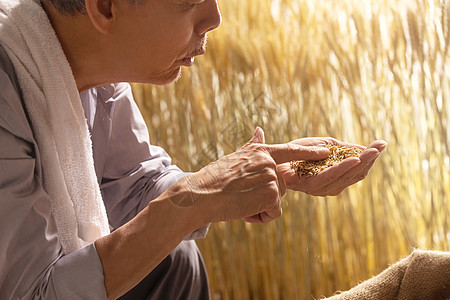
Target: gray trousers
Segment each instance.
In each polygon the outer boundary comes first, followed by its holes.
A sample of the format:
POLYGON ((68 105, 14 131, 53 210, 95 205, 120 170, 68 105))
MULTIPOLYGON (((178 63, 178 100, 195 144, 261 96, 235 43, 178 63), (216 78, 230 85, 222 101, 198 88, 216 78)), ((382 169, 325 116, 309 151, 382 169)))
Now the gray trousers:
POLYGON ((184 241, 171 253, 145 278, 136 286, 119 299, 124 300, 210 300, 210 294, 207 274, 202 257, 195 242, 196 241, 184 241))

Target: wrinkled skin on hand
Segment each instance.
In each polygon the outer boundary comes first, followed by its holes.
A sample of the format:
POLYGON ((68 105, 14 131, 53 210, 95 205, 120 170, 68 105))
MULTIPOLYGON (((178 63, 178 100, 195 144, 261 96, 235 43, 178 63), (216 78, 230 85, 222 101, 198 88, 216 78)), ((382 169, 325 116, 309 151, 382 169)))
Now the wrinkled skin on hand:
POLYGON ((332 138, 308 138, 298 139, 285 144, 271 145, 264 144, 264 134, 261 128, 257 128, 252 139, 245 145, 235 152, 224 157, 206 166, 198 172, 180 179, 175 185, 187 187, 188 193, 182 197, 173 197, 172 202, 181 207, 198 205, 208 212, 208 222, 225 221, 240 219, 253 223, 266 223, 281 216, 281 198, 285 193, 287 188, 319 196, 336 195, 349 186, 365 178, 374 162, 386 145, 385 141, 375 141, 366 148, 359 145, 344 143, 332 138), (323 171, 316 176, 308 177, 299 177, 291 168, 289 162, 293 160, 318 160, 326 158, 330 152, 324 145, 341 145, 357 147, 364 150, 359 158, 351 157, 330 168, 323 171))
POLYGON ((332 138, 304 138, 295 140, 290 142, 291 144, 307 146, 314 146, 337 145, 353 147, 357 147, 364 150, 359 157, 350 157, 335 165, 330 168, 324 170, 315 176, 308 177, 304 176, 300 177, 292 170, 289 163, 285 163, 277 165, 277 170, 285 182, 287 188, 298 191, 301 191, 311 195, 320 196, 336 196, 349 186, 354 184, 366 177, 370 169, 380 154, 386 148, 386 142, 379 140, 372 142, 367 148, 360 145, 344 143, 332 138))
POLYGON ((296 159, 321 159, 326 157, 329 153, 328 149, 320 147, 308 147, 298 144, 264 145, 264 135, 262 129, 257 128, 253 137, 248 143, 235 152, 212 163, 192 175, 182 178, 180 183, 186 184, 189 188, 190 196, 177 201, 177 206, 184 206, 199 204, 204 204, 213 210, 211 221, 225 221, 243 218, 246 222, 259 223, 265 223, 281 216, 281 197, 286 193, 286 187, 284 181, 277 170, 277 165, 296 159))

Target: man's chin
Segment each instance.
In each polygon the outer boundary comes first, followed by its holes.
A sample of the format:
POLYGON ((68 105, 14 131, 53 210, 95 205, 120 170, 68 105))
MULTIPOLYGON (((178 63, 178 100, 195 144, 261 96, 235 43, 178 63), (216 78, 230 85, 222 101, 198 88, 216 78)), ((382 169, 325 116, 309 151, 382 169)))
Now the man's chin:
POLYGON ((168 72, 162 76, 155 78, 150 79, 148 82, 148 83, 158 85, 168 85, 177 81, 181 76, 181 67, 178 67, 168 72))

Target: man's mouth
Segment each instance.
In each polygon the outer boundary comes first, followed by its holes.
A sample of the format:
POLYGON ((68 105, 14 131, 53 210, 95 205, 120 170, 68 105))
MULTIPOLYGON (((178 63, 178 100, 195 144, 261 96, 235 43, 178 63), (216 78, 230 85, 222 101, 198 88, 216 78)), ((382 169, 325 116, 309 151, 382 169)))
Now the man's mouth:
POLYGON ((188 54, 184 57, 180 59, 181 64, 184 66, 193 66, 191 65, 195 62, 194 61, 195 56, 203 55, 205 52, 204 48, 200 48, 188 54))
POLYGON ((194 58, 193 56, 191 57, 187 57, 183 58, 180 60, 182 65, 187 67, 192 66, 192 65, 194 62, 194 58))

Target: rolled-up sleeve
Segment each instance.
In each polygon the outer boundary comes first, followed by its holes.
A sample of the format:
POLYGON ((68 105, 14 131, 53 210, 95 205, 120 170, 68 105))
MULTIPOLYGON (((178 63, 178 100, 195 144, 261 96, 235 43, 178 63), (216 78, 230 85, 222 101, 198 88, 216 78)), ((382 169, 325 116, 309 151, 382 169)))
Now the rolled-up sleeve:
POLYGON ((70 255, 62 256, 53 267, 53 271, 50 277, 50 285, 54 291, 55 299, 106 299, 106 292, 104 286, 104 279, 102 266, 94 245, 93 243, 83 248, 70 253, 70 255), (72 286, 78 287, 74 289, 67 286, 67 281, 70 281, 72 286))
POLYGON ((106 299, 106 295, 102 265, 93 244, 87 246, 67 255, 63 255, 55 224, 51 214, 50 199, 43 189, 40 169, 39 150, 33 139, 33 135, 17 91, 7 75, 0 70, 0 246, 0 299, 106 299))
POLYGON ((47 268, 39 275, 29 289, 20 299, 72 299, 76 300, 89 299, 107 299, 106 292, 104 287, 102 267, 95 248, 94 244, 89 245, 64 256, 60 256, 47 268))

